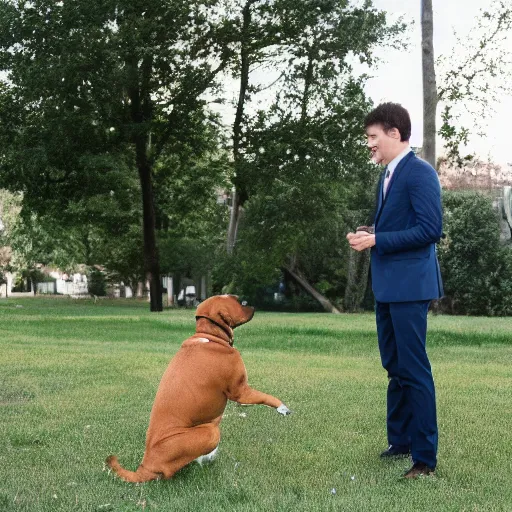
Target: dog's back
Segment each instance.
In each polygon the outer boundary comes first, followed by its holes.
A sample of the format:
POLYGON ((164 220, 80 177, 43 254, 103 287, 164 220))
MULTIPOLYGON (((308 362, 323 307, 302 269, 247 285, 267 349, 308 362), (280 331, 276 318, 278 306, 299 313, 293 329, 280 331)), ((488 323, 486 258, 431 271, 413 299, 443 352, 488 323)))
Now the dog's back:
POLYGON ((207 423, 222 415, 227 402, 226 389, 234 374, 240 371, 239 353, 234 348, 210 341, 206 342, 195 336, 185 341, 170 363, 162 377, 153 405, 148 432, 148 441, 155 436, 160 435, 162 429, 186 428, 203 423, 207 423))

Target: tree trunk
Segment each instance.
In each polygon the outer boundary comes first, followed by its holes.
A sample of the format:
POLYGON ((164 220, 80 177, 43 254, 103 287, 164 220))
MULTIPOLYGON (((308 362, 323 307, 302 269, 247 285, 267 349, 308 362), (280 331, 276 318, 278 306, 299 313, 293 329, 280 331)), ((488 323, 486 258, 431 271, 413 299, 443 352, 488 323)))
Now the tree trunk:
POLYGON ((130 114, 133 125, 132 142, 135 146, 136 164, 141 186, 143 213, 144 265, 145 276, 150 286, 150 311, 155 312, 163 311, 162 288, 160 276, 159 255, 156 240, 156 220, 152 179, 152 169, 148 155, 150 138, 148 126, 152 116, 152 107, 149 84, 153 65, 152 56, 145 56, 139 69, 138 57, 131 55, 126 61, 130 85, 128 91, 130 102, 130 114))
POLYGON ((370 265, 370 250, 359 252, 350 249, 349 256, 347 278, 344 301, 345 309, 352 312, 360 309, 364 299, 368 283, 368 277, 370 265))
POLYGON ((422 0, 421 7, 422 49, 423 92, 423 158, 436 168, 436 113, 438 101, 434 60, 433 37, 433 17, 432 0, 422 0))
POLYGON ((296 282, 307 292, 321 304, 325 311, 331 313, 340 314, 340 311, 334 307, 332 303, 312 286, 304 277, 299 271, 294 271, 288 266, 285 267, 285 269, 296 282))
POLYGON ((301 110, 300 125, 302 129, 307 121, 307 111, 311 94, 311 89, 313 78, 314 67, 313 52, 311 48, 308 54, 308 63, 304 79, 304 89, 302 98, 301 103, 301 110))
POLYGON ((237 238, 238 227, 242 213, 242 206, 239 199, 240 195, 239 191, 234 187, 233 191, 232 202, 232 207, 230 215, 230 220, 228 229, 227 244, 227 252, 230 256, 233 253, 237 238))
POLYGON ((242 11, 243 22, 241 44, 241 52, 240 56, 241 60, 240 83, 239 95, 233 129, 233 158, 235 171, 236 175, 234 181, 234 190, 232 200, 232 207, 227 239, 227 253, 232 254, 236 243, 238 228, 243 206, 247 194, 240 175, 241 163, 243 157, 240 152, 240 144, 242 136, 242 124, 246 97, 249 80, 250 62, 249 54, 250 50, 249 47, 250 37, 249 32, 251 21, 251 6, 257 0, 248 0, 245 5, 242 11))
POLYGON ((139 161, 139 148, 137 148, 137 164, 141 185, 143 209, 144 261, 145 276, 150 285, 150 310, 153 312, 159 312, 163 310, 162 297, 162 287, 160 277, 159 257, 156 238, 154 200, 151 171, 147 161, 144 147, 144 157, 141 158, 142 162, 139 161))

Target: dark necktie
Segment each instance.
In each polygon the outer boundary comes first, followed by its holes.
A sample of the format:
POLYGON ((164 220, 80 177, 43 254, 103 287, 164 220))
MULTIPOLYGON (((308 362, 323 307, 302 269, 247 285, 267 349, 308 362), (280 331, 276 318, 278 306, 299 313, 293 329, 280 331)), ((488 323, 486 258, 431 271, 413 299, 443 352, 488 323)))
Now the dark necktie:
POLYGON ((385 171, 386 170, 383 186, 383 197, 385 198, 388 186, 389 186, 390 175, 390 171, 386 165, 385 171))

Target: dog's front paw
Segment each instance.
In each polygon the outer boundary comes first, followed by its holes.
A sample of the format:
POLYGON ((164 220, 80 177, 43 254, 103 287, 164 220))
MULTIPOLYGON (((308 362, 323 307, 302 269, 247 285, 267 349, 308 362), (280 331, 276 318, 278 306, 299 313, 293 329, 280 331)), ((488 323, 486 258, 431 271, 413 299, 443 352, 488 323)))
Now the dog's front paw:
POLYGON ((277 412, 284 416, 290 415, 292 412, 286 405, 282 403, 276 410, 277 410, 277 412))

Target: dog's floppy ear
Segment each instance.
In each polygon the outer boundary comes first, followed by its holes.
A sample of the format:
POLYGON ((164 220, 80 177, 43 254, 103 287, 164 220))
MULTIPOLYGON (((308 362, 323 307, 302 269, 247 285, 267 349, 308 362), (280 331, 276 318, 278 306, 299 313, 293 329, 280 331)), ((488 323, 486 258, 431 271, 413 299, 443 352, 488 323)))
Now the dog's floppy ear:
POLYGON ((229 311, 225 308, 222 308, 218 310, 217 315, 218 319, 222 322, 227 326, 231 328, 235 326, 233 322, 232 316, 229 311))
POLYGON ((232 315, 229 310, 230 303, 226 303, 227 296, 214 296, 207 299, 199 305, 196 311, 196 317, 202 317, 207 318, 226 327, 231 327, 233 319, 232 315))

